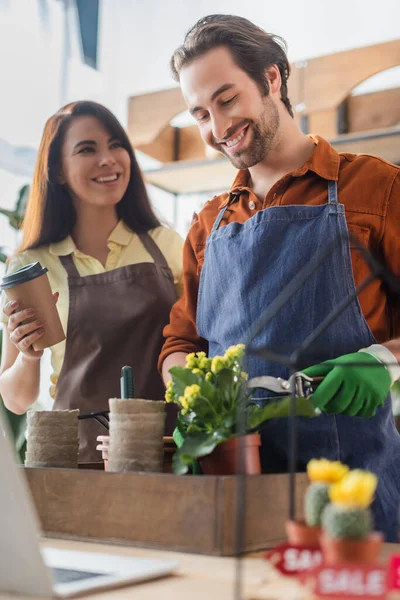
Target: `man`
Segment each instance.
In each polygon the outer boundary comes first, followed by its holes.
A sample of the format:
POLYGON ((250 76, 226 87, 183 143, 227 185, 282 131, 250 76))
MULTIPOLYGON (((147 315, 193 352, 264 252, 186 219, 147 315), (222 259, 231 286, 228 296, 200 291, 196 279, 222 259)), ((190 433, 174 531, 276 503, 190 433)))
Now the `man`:
MULTIPOLYGON (((283 40, 236 16, 214 15, 202 19, 189 31, 182 46, 176 50, 171 60, 172 70, 205 142, 225 154, 239 171, 229 193, 219 195, 206 205, 190 228, 184 251, 184 294, 172 311, 159 364, 166 382, 170 366, 183 363, 187 352, 206 350, 211 355, 222 354, 229 345, 245 341, 255 322, 301 270, 329 249, 328 257, 253 340, 252 347, 262 347, 290 357, 333 309, 349 296, 368 274, 368 267, 357 249, 349 246, 348 231, 376 253, 393 273, 400 277, 400 169, 376 157, 337 153, 323 138, 304 135, 295 123, 286 87, 290 70, 283 40)), ((374 280, 315 341, 297 363, 308 375, 326 377, 313 396, 313 401, 324 413, 317 419, 299 419, 299 467, 303 469, 310 458, 322 456, 376 472, 380 479, 375 507, 376 527, 384 531, 388 540, 396 540, 398 506, 400 502, 400 438, 394 426, 389 388, 400 376, 400 300, 379 278, 374 280)), ((275 419, 262 430, 261 460, 264 472, 285 471, 287 462, 287 419, 275 419)), ((288 367, 250 355, 248 363, 249 377, 261 375, 289 376, 288 367)))

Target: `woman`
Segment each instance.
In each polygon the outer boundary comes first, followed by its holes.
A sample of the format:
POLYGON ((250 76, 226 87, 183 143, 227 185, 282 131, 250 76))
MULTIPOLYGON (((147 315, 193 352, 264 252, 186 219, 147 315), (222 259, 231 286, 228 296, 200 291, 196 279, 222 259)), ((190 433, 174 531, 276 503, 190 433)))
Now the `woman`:
MULTIPOLYGON (((162 329, 168 323, 170 309, 180 293, 182 270, 181 258, 183 241, 173 230, 162 226, 152 211, 141 174, 127 135, 113 114, 104 107, 93 102, 83 101, 69 104, 50 118, 45 127, 40 147, 24 225, 22 246, 9 263, 8 274, 36 260, 46 266, 66 335, 66 341, 51 347, 53 369, 51 395, 55 398, 54 409, 78 408, 84 413, 108 410, 108 399, 120 395, 119 384, 122 365, 133 367, 136 397, 163 399, 163 384, 155 366, 163 342, 162 329)), ((43 324, 38 321, 25 322, 33 317, 28 310, 22 311, 3 297, 2 302, 5 327, 0 374, 0 392, 8 409, 22 415, 36 400, 39 388, 41 352, 34 351, 31 345, 43 335, 43 324)), ((100 456, 96 448, 96 437, 105 431, 91 418, 80 422, 80 462, 97 462, 100 456)), ((168 432, 172 431, 174 416, 169 414, 168 432)))

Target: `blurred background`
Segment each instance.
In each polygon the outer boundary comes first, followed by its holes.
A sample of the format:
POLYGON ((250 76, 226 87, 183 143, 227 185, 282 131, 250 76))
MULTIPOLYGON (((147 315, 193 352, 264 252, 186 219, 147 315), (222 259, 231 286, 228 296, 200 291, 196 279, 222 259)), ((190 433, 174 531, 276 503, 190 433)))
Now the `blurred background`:
MULTIPOLYGON (((234 172, 223 156, 207 151, 185 109, 180 92, 170 75, 168 58, 183 40, 184 34, 201 16, 216 12, 243 15, 271 32, 281 35, 287 41, 292 70, 288 93, 296 112, 295 116, 303 130, 325 136, 339 150, 375 154, 400 164, 400 0, 337 0, 333 4, 316 0, 288 0, 284 2, 262 2, 258 0, 144 0, 0 0, 0 259, 4 260, 17 245, 19 225, 22 219, 40 138, 46 119, 64 104, 73 100, 90 99, 100 102, 112 110, 127 129, 148 182, 150 196, 158 215, 185 237, 194 211, 200 210, 205 201, 230 186, 234 172)), ((0 261, 0 277, 4 271, 4 263, 0 261)))

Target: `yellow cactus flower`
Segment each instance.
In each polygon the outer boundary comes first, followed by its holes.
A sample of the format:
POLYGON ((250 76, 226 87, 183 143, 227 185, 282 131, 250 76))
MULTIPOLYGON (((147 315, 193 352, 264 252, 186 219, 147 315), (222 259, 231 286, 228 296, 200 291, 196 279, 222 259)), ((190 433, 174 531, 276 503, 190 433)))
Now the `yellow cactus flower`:
POLYGON ((340 481, 348 473, 349 469, 347 466, 338 461, 333 462, 326 459, 312 459, 307 465, 307 472, 309 479, 313 482, 335 483, 340 481))
POLYGON ((212 359, 211 364, 211 370, 213 374, 216 374, 227 367, 227 363, 223 356, 216 356, 212 359))
POLYGON ((339 482, 332 485, 329 489, 329 497, 334 504, 338 504, 353 508, 366 508, 372 503, 377 484, 377 476, 367 471, 357 470, 352 470, 339 482))
POLYGON ((192 368, 192 373, 196 375, 202 375, 202 370, 198 368, 194 368, 193 370, 192 368))
POLYGON ((201 360, 202 359, 206 358, 206 353, 204 352, 197 352, 196 354, 197 358, 201 360))
POLYGON ((213 379, 213 375, 211 371, 208 371, 205 375, 205 380, 209 382, 211 382, 213 379))

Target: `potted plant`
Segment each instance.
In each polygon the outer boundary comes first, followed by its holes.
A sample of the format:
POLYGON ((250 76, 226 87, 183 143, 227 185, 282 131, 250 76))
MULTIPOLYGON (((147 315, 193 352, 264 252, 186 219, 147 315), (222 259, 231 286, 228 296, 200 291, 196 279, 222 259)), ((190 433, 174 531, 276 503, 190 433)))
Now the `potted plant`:
POLYGON ((329 492, 330 502, 322 514, 322 529, 320 541, 325 563, 330 564, 335 564, 349 561, 354 562, 375 563, 383 541, 383 535, 379 532, 372 531, 372 516, 370 508, 377 484, 377 477, 370 472, 359 470, 352 470, 342 480, 330 487, 329 492))
POLYGON ((288 520, 286 523, 286 531, 289 543, 296 545, 319 546, 319 538, 321 530, 321 518, 324 510, 330 501, 329 494, 329 489, 331 485, 342 480, 349 470, 347 466, 338 461, 333 462, 323 458, 321 459, 312 459, 307 465, 307 473, 310 480, 310 484, 306 491, 304 503, 304 511, 305 519, 299 520, 288 520))
MULTIPOLYGON (((201 468, 205 474, 221 475, 242 472, 248 474, 260 473, 259 445, 261 440, 258 432, 270 418, 288 417, 290 400, 288 396, 275 399, 262 408, 252 401, 247 386, 247 373, 242 370, 242 362, 244 355, 244 346, 240 344, 227 349, 224 356, 207 357, 204 352, 192 353, 187 356, 185 367, 174 367, 170 369, 172 379, 168 383, 165 397, 167 402, 176 402, 180 408, 174 438, 178 447, 173 460, 173 469, 176 475, 186 473, 195 460, 200 460, 201 468), (238 407, 242 407, 245 420, 244 427, 246 435, 240 437, 238 429, 238 407)), ((315 416, 314 407, 308 398, 297 398, 297 413, 303 416, 315 416)))
MULTIPOLYGON (((15 443, 16 450, 19 458, 23 464, 24 461, 26 446, 26 414, 20 415, 15 414, 7 410, 0 396, 0 409, 8 421, 15 443)), ((17 231, 20 229, 24 217, 29 194, 29 185, 24 185, 19 189, 15 208, 11 210, 0 208, 0 214, 4 215, 8 220, 11 227, 17 231)), ((8 257, 4 248, 0 246, 0 262, 6 263, 8 257)), ((1 357, 2 337, 3 329, 0 329, 0 355, 1 357)))

